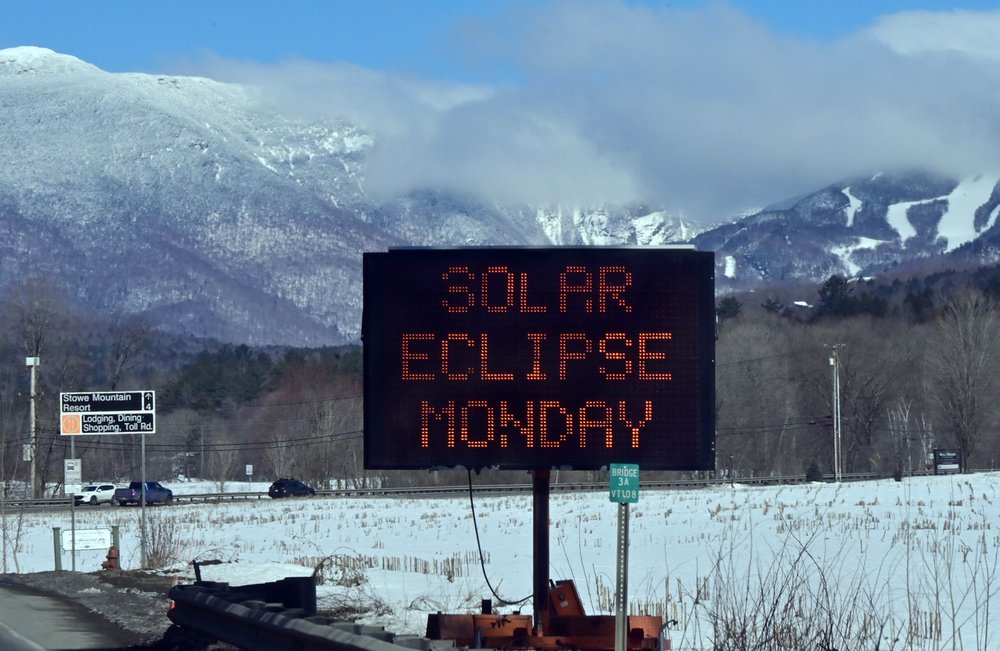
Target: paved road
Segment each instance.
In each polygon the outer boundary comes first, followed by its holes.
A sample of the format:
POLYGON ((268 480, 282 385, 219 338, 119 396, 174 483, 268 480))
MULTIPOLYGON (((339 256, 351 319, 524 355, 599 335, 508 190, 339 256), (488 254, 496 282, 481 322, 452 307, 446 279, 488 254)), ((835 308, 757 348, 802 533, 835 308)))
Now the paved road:
POLYGON ((125 649, 130 645, 125 634, 92 614, 79 604, 7 585, 0 584, 0 649, 7 651, 33 651, 56 650, 60 651, 125 649))

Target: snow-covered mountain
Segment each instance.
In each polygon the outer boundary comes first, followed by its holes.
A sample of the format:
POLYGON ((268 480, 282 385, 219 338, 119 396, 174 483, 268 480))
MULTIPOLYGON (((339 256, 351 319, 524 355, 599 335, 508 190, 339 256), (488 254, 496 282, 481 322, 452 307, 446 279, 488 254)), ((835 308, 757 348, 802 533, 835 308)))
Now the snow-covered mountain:
POLYGON ((749 287, 770 282, 824 279, 835 273, 851 276, 876 274, 901 265, 917 268, 921 262, 945 256, 956 262, 992 263, 1000 259, 1000 171, 963 179, 952 179, 918 172, 882 174, 840 182, 797 199, 784 202, 696 236, 693 240, 699 248, 717 251, 717 287, 749 287))
POLYGON ((146 313, 164 330, 254 344, 321 345, 357 341, 361 325, 361 253, 405 245, 655 245, 686 241, 717 252, 719 288, 876 270, 916 258, 960 253, 990 258, 997 249, 998 173, 963 181, 918 174, 886 175, 843 183, 703 231, 658 207, 634 206, 567 207, 501 206, 428 188, 386 201, 375 201, 366 194, 365 160, 374 143, 370 134, 342 120, 302 121, 277 113, 255 89, 201 78, 108 73, 75 58, 40 48, 20 47, 0 52, 0 294, 12 283, 41 275, 66 290, 70 298, 99 313, 146 313))

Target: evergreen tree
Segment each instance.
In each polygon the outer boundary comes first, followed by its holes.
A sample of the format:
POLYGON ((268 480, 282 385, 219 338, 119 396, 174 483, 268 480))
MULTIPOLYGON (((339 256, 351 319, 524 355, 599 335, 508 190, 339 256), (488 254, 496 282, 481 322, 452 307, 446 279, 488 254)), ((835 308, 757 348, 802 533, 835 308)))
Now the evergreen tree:
POLYGON ((819 305, 815 316, 834 316, 843 317, 855 315, 858 310, 858 300, 852 296, 853 289, 848 279, 838 274, 830 277, 821 287, 818 292, 819 296, 819 305))
POLYGON ((772 297, 769 297, 761 306, 766 312, 773 314, 780 314, 784 308, 783 304, 772 297))
POLYGON ((928 286, 920 290, 909 289, 903 301, 904 305, 907 309, 913 322, 922 323, 927 322, 934 316, 935 308, 934 292, 932 288, 928 286))
POLYGON ((987 297, 996 304, 1000 305, 1000 273, 992 275, 984 288, 984 292, 987 297))
POLYGON ((742 309, 742 305, 735 297, 727 296, 720 301, 716 309, 716 314, 720 322, 737 317, 740 313, 742 309))

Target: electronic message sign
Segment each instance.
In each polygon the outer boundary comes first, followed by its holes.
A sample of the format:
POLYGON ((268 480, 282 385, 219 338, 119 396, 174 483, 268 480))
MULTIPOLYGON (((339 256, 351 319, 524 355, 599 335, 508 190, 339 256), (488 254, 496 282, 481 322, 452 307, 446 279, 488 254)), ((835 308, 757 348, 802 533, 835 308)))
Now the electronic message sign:
POLYGON ((454 467, 524 469, 560 468, 595 469, 614 463, 635 463, 646 469, 714 469, 714 255, 685 248, 640 248, 524 248, 397 249, 364 255, 364 301, 365 467, 375 469, 454 467))

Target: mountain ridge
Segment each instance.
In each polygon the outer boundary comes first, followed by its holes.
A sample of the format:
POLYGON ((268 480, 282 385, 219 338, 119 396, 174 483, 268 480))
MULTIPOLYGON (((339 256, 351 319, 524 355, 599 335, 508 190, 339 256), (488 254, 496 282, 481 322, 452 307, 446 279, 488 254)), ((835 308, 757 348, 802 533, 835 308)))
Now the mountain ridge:
POLYGON ((357 341, 360 335, 361 253, 399 246, 543 246, 547 245, 654 246, 683 242, 717 253, 717 287, 721 292, 791 280, 816 281, 834 273, 867 274, 932 255, 964 259, 996 257, 1000 235, 1000 173, 986 173, 975 179, 950 179, 918 171, 857 177, 708 227, 691 223, 658 206, 497 206, 472 196, 426 188, 376 201, 366 192, 365 161, 375 142, 371 134, 341 119, 303 121, 276 112, 257 89, 203 78, 105 72, 78 59, 40 48, 0 49, 0 150, 8 162, 0 173, 0 290, 31 276, 47 276, 97 313, 145 313, 163 330, 247 344, 334 345, 357 341))

